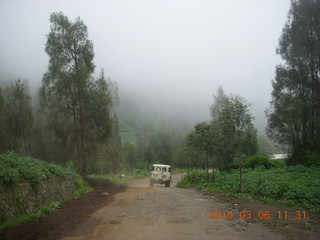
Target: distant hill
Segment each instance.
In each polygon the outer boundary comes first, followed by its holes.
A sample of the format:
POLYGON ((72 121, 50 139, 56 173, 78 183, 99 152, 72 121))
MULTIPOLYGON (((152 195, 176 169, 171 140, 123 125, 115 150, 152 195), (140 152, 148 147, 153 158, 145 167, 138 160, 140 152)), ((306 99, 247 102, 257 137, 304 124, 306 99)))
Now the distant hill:
POLYGON ((117 108, 117 113, 119 120, 119 132, 122 142, 131 144, 136 145, 139 137, 144 137, 148 135, 152 134, 160 130, 160 127, 164 122, 159 115, 150 112, 145 110, 140 109, 139 107, 132 104, 127 103, 123 103, 117 108))
POLYGON ((172 138, 178 141, 183 138, 184 138, 186 134, 190 132, 198 121, 194 120, 198 117, 197 115, 193 116, 191 110, 189 115, 179 114, 179 112, 175 112, 175 114, 170 115, 166 114, 162 115, 158 112, 159 110, 154 106, 152 107, 147 104, 143 104, 136 99, 130 100, 127 95, 122 96, 120 101, 121 103, 117 110, 117 115, 119 119, 119 131, 121 139, 123 143, 128 143, 136 145, 139 138, 147 138, 158 133, 162 133, 166 132, 170 134, 172 138))

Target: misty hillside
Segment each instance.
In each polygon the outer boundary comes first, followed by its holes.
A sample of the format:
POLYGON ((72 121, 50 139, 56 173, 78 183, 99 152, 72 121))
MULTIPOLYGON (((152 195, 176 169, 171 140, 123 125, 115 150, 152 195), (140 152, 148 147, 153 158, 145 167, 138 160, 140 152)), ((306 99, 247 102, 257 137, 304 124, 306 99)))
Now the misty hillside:
POLYGON ((129 102, 124 99, 121 103, 117 110, 117 114, 119 122, 119 134, 123 143, 127 143, 131 144, 136 145, 139 138, 143 138, 163 132, 169 132, 174 133, 178 137, 183 137, 187 132, 191 130, 193 126, 192 122, 186 119, 179 121, 172 121, 165 119, 160 115, 154 111, 144 107, 139 106, 137 103, 129 102))

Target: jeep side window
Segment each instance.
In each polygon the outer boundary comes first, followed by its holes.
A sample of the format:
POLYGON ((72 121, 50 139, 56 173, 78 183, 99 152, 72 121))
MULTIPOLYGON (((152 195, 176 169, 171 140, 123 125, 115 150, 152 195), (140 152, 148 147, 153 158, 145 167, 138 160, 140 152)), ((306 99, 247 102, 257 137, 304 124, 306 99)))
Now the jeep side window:
POLYGON ((162 170, 163 172, 167 172, 167 168, 163 167, 162 170))

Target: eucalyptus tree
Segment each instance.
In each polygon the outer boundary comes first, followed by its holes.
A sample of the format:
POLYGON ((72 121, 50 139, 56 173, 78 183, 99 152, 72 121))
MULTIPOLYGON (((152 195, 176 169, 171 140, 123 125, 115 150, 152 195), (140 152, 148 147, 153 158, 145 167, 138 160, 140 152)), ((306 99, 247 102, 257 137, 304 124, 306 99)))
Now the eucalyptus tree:
POLYGON ((233 162, 236 154, 241 153, 248 155, 256 154, 257 148, 257 134, 252 121, 254 119, 250 112, 250 106, 244 98, 238 95, 226 95, 221 87, 219 87, 216 95, 213 96, 214 100, 213 104, 210 107, 210 111, 212 118, 211 125, 216 126, 214 127, 215 141, 215 149, 214 153, 219 165, 229 164, 233 162))
POLYGON ((106 80, 102 71, 98 79, 93 78, 95 66, 93 62, 94 54, 92 41, 88 39, 88 32, 87 27, 78 17, 73 23, 60 12, 58 13, 52 13, 50 17, 50 31, 48 35, 45 50, 49 57, 48 71, 44 74, 40 91, 41 103, 42 108, 47 115, 48 122, 48 126, 55 131, 56 135, 65 141, 70 143, 70 149, 75 147, 78 171, 83 174, 87 174, 87 156, 89 151, 96 142, 101 142, 109 135, 111 126, 111 115, 112 101, 106 80))
POLYGON ((275 77, 272 83, 273 87, 271 106, 266 112, 268 119, 267 134, 280 144, 287 145, 291 147, 294 163, 307 163, 306 152, 313 152, 320 153, 320 49, 320 1, 310 0, 293 0, 291 3, 291 8, 288 14, 288 19, 283 29, 279 42, 277 52, 285 62, 277 66, 275 77))
POLYGON ((217 145, 218 141, 215 131, 214 125, 209 122, 202 122, 197 124, 196 124, 194 128, 191 132, 187 137, 187 144, 192 148, 197 151, 205 154, 205 165, 207 173, 207 181, 209 181, 209 159, 215 152, 215 146, 217 145))

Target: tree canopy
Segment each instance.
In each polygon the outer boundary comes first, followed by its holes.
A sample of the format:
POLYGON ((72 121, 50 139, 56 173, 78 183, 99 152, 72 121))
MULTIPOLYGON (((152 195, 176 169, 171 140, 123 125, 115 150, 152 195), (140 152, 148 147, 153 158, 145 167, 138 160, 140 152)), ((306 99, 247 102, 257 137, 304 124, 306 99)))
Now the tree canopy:
POLYGON ((93 62, 94 55, 93 44, 88 38, 88 33, 86 25, 78 18, 73 22, 69 21, 67 17, 60 12, 51 14, 50 21, 51 25, 49 34, 47 36, 46 51, 49 57, 48 71, 44 74, 40 91, 41 103, 42 108, 47 115, 48 125, 55 133, 60 138, 66 142, 70 139, 70 147, 75 149, 78 171, 85 175, 87 171, 87 156, 90 150, 95 144, 104 140, 110 135, 113 114, 112 109, 112 98, 109 87, 102 70, 100 75, 97 80, 92 76, 94 72, 95 66, 93 62))
POLYGON ((252 122, 253 118, 249 111, 250 105, 241 97, 237 95, 226 95, 221 87, 217 91, 217 95, 214 96, 214 102, 210 107, 212 118, 211 122, 204 122, 197 124, 192 132, 187 137, 187 141, 189 146, 197 151, 205 153, 207 157, 206 166, 209 166, 208 157, 209 157, 215 160, 215 165, 222 165, 230 163, 234 161, 237 154, 251 155, 256 153, 257 149, 257 141, 256 130, 254 127, 252 122))
POLYGON ((279 42, 277 53, 284 59, 284 64, 277 65, 275 77, 272 83, 273 87, 271 105, 267 110, 268 124, 267 131, 268 135, 280 144, 289 146, 291 150, 293 163, 298 163, 307 164, 308 160, 307 155, 311 152, 320 153, 320 2, 312 0, 295 0, 291 2, 291 8, 288 15, 288 19, 283 29, 279 42))

